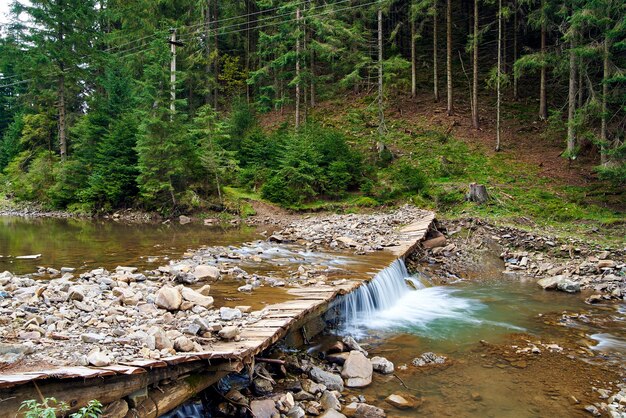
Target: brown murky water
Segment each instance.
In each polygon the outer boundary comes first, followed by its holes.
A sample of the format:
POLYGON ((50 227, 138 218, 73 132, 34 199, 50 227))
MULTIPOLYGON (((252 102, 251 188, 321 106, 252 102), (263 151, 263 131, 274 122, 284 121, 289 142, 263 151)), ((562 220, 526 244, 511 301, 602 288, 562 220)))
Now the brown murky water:
POLYGON ((181 257, 185 251, 207 245, 237 245, 247 241, 260 238, 255 228, 225 228, 195 224, 182 225, 175 223, 169 225, 155 224, 129 224, 103 220, 0 217, 0 269, 19 274, 34 273, 38 266, 59 268, 65 266, 85 270, 101 267, 112 269, 119 265, 134 266, 142 268, 153 268, 159 265, 166 264, 168 259, 181 257), (15 257, 42 254, 38 259, 19 259, 15 257))

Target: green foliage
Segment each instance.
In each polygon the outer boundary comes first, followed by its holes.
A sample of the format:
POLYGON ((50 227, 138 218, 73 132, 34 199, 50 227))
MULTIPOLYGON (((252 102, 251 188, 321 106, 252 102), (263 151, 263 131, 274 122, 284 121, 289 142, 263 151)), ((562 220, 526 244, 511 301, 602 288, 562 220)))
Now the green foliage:
POLYGON ((57 413, 62 415, 70 408, 65 402, 58 402, 55 398, 51 397, 52 398, 45 398, 42 403, 39 403, 35 400, 29 400, 23 401, 20 407, 20 411, 24 410, 24 418, 56 418, 57 413))
POLYGON ((345 137, 337 131, 326 129, 316 125, 308 125, 299 133, 290 134, 283 149, 279 150, 279 155, 276 165, 267 165, 268 168, 273 168, 267 181, 261 189, 262 196, 268 200, 288 206, 296 206, 318 196, 326 196, 332 198, 339 198, 348 191, 357 189, 363 179, 363 160, 360 154, 351 149, 345 137))
MULTIPOLYGON (((35 400, 27 400, 21 403, 19 410, 23 412, 23 418, 55 418, 58 416, 65 416, 70 407, 67 403, 58 401, 52 397, 43 399, 43 402, 39 403, 35 400)), ((87 406, 81 408, 76 412, 69 415, 69 418, 99 418, 102 414, 102 404, 96 400, 91 400, 87 406)))
POLYGON ((23 115, 16 115, 15 119, 6 129, 0 143, 0 172, 4 169, 15 156, 20 152, 21 148, 20 140, 24 126, 23 115))
POLYGON ((428 180, 423 172, 406 161, 402 161, 397 164, 394 170, 394 178, 395 182, 399 187, 400 191, 404 193, 418 193, 424 191, 428 184, 428 180))

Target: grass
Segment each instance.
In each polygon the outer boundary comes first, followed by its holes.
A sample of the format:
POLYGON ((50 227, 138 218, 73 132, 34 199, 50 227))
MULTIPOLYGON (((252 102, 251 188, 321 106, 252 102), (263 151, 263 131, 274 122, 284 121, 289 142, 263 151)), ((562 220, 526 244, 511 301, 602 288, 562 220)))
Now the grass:
MULTIPOLYGON (((401 200, 408 200, 420 206, 436 210, 441 216, 453 218, 471 216, 485 218, 500 224, 528 225, 528 219, 536 227, 558 235, 575 235, 587 238, 592 237, 595 241, 620 245, 626 230, 626 218, 624 213, 606 206, 601 195, 592 197, 599 185, 581 186, 565 186, 539 175, 538 168, 521 163, 510 153, 491 153, 480 144, 472 144, 445 134, 442 128, 434 127, 423 117, 416 120, 388 119, 385 142, 396 154, 394 165, 406 160, 424 172, 429 180, 428 188, 416 194, 404 195, 401 200), (471 182, 486 184, 491 197, 489 204, 479 205, 465 201, 465 194, 471 182)), ((340 114, 318 113, 324 124, 341 130, 352 138, 363 149, 370 147, 378 138, 374 128, 376 119, 375 109, 358 102, 354 107, 340 114)), ((535 113, 519 102, 507 110, 524 120, 531 121, 535 113)), ((352 196, 342 202, 344 207, 359 200, 352 196)), ((385 169, 379 174, 385 177, 385 169)), ((312 206, 323 206, 317 202, 312 206)))

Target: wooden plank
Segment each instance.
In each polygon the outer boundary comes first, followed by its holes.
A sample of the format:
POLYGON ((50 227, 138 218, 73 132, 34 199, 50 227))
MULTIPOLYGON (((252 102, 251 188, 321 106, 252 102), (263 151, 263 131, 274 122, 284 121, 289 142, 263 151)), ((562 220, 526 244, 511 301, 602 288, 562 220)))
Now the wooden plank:
POLYGON ((105 370, 110 370, 118 374, 130 375, 137 374, 145 373, 148 372, 144 369, 139 367, 126 366, 117 364, 112 365, 101 368, 105 370))

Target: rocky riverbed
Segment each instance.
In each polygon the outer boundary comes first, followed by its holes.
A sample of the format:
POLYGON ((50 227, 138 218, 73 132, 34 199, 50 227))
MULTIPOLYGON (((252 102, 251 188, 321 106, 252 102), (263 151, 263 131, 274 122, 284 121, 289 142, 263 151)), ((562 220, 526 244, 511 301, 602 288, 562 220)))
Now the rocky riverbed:
POLYGON ((554 290, 572 293, 583 291, 589 294, 587 301, 591 303, 612 300, 626 300, 626 245, 622 248, 604 247, 573 238, 564 239, 549 235, 525 231, 509 227, 499 227, 477 219, 463 219, 465 220, 440 222, 438 227, 440 234, 424 243, 424 252, 417 254, 409 261, 415 268, 427 273, 438 283, 449 283, 464 278, 474 278, 483 273, 485 263, 489 263, 505 276, 515 280, 529 280, 536 281, 539 287, 545 290, 554 290))
POLYGON ((207 247, 187 253, 184 258, 152 270, 140 271, 136 268, 120 266, 112 271, 100 268, 78 274, 74 268, 55 266, 42 267, 34 274, 18 276, 8 272, 0 273, 0 334, 3 338, 0 354, 0 366, 5 371, 29 370, 34 367, 76 365, 102 366, 139 359, 157 359, 175 354, 210 350, 214 343, 224 340, 238 340, 241 328, 263 319, 266 312, 232 302, 217 306, 210 286, 227 281, 241 293, 254 293, 261 287, 298 287, 320 284, 343 283, 344 279, 334 277, 344 271, 337 263, 341 256, 320 257, 310 252, 315 247, 361 253, 379 250, 400 240, 398 226, 409 223, 423 213, 415 208, 404 207, 394 212, 375 215, 357 215, 312 217, 296 222, 264 241, 253 242, 240 247, 207 247), (269 274, 250 273, 241 267, 268 264, 269 274), (286 242, 299 242, 292 246, 286 242))

